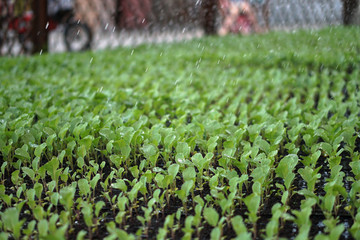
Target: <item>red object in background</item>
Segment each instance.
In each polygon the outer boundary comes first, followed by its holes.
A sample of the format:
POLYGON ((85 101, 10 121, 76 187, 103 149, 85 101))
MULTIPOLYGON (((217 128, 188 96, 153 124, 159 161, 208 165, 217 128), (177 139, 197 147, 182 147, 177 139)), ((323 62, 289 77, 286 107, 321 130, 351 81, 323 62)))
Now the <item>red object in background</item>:
POLYGON ((141 28, 147 26, 149 22, 148 18, 151 13, 151 0, 122 0, 119 5, 119 9, 118 9, 121 13, 120 19, 119 19, 121 28, 130 29, 141 28))
POLYGON ((33 13, 31 12, 27 12, 23 15, 15 18, 10 21, 8 28, 14 30, 20 34, 23 34, 29 31, 33 17, 33 13))
POLYGON ((50 18, 48 21, 48 24, 47 29, 50 31, 55 30, 57 28, 58 24, 59 23, 50 18))
POLYGON ((230 31, 233 33, 250 34, 252 31, 252 25, 250 20, 248 16, 244 14, 240 14, 237 18, 233 25, 231 27, 230 31))

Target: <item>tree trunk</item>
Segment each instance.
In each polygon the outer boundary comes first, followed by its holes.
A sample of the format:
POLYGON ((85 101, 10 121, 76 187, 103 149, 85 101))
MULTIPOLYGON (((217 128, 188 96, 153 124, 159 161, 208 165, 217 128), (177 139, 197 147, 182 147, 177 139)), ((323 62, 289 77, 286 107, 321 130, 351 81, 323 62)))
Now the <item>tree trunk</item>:
POLYGON ((342 0, 343 2, 343 24, 345 25, 349 25, 353 24, 353 22, 354 16, 356 12, 359 5, 359 0, 342 0))
POLYGON ((216 34, 217 32, 216 23, 216 19, 218 11, 218 0, 203 0, 203 4, 204 20, 204 28, 205 34, 209 35, 216 34))
POLYGON ((48 21, 47 12, 47 0, 35 0, 37 1, 32 1, 32 9, 34 16, 33 22, 32 25, 32 33, 31 33, 33 45, 33 53, 47 51, 48 47, 47 42, 48 44, 48 36, 46 28, 46 25, 48 21))

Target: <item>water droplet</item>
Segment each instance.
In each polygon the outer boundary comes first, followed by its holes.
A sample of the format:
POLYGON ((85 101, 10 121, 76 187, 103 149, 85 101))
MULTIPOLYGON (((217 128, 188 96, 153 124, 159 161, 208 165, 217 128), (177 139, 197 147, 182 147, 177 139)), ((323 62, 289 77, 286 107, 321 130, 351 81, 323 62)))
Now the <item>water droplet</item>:
POLYGON ((185 159, 183 159, 179 158, 178 161, 180 164, 184 164, 185 163, 185 159))
POLYGON ((134 48, 131 52, 131 55, 135 54, 134 53, 134 48))
POLYGON ((163 52, 161 52, 160 55, 161 57, 163 54, 163 52))
POLYGON ((142 23, 146 22, 145 21, 145 18, 143 18, 142 23))
POLYGON ((39 55, 42 55, 43 51, 41 48, 39 55))
POLYGON ((47 22, 45 28, 46 29, 48 29, 49 25, 49 22, 47 22))
POLYGON ((104 29, 107 30, 109 25, 108 23, 106 24, 104 29))
POLYGON ((90 65, 93 61, 93 56, 90 60, 90 65))

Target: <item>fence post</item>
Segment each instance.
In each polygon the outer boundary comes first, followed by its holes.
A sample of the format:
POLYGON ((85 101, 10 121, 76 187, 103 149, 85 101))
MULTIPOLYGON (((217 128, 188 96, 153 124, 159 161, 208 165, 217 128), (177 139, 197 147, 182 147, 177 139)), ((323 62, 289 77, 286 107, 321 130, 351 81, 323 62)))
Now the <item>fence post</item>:
POLYGON ((114 16, 115 20, 115 26, 119 27, 122 25, 120 24, 121 18, 123 16, 120 16, 124 13, 122 13, 122 9, 121 2, 123 0, 116 0, 115 5, 115 12, 114 16))
POLYGON ((47 0, 35 0, 37 1, 32 1, 32 10, 34 14, 32 33, 31 36, 32 36, 33 48, 33 53, 39 52, 42 51, 47 51, 48 47, 47 42, 48 44, 48 36, 47 32, 46 27, 48 21, 47 14, 47 0))

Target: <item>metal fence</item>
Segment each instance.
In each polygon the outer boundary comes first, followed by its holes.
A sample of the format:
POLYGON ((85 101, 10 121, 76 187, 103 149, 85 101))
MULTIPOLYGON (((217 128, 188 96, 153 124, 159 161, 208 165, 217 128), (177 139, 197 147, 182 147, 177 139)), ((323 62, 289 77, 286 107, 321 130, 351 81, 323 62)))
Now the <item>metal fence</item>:
MULTIPOLYGON (((120 46, 135 45, 147 42, 168 42, 194 38, 203 36, 204 13, 202 7, 207 0, 137 0, 75 0, 74 7, 75 17, 90 27, 92 34, 92 40, 91 49, 98 49, 109 48, 120 46)), ((302 28, 318 28, 342 24, 342 16, 343 4, 341 0, 269 0, 269 30, 290 30, 302 28)), ((2 4, 0 14, 1 18, 0 45, 1 55, 15 55, 27 52, 32 46, 24 40, 27 38, 16 31, 12 31, 11 26, 4 17, 4 2, 30 2, 25 0, 0 0, 2 4)), ((49 52, 57 52, 66 50, 66 45, 64 39, 64 27, 60 25, 49 33, 48 48, 49 52)), ((254 8, 260 25, 265 26, 264 16, 258 8, 254 8)), ((27 13, 29 9, 23 6, 23 13, 27 13)), ((220 17, 217 24, 221 23, 220 17)))

